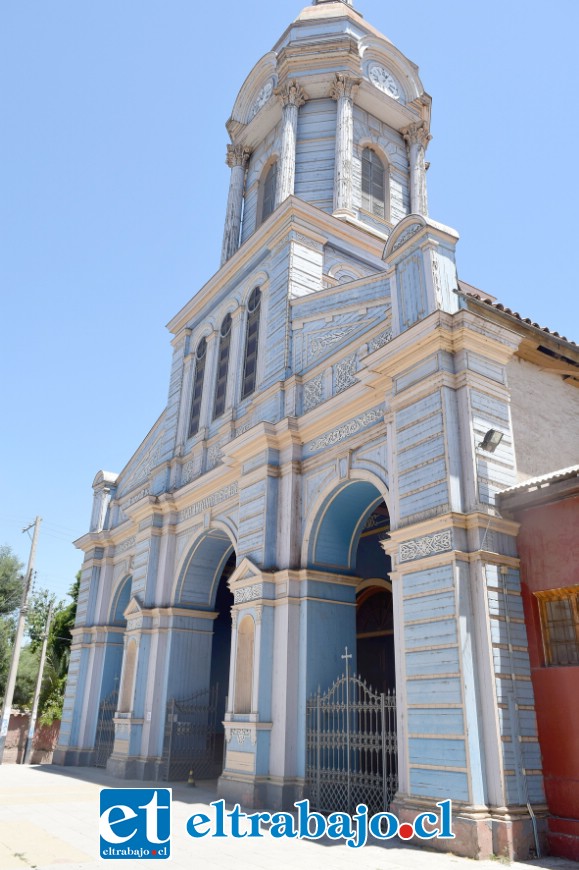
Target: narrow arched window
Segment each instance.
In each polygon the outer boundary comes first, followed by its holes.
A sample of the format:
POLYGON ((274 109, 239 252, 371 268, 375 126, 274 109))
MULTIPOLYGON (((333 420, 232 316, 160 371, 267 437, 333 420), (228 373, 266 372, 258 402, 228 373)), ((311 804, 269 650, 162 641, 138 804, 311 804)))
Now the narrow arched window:
POLYGON ((275 202, 277 179, 277 162, 272 164, 267 172, 263 185, 263 190, 261 216, 261 222, 264 222, 273 212, 275 208, 275 202))
POLYGON ((362 153, 362 208, 374 215, 385 218, 385 169, 383 164, 376 152, 369 148, 365 148, 362 153))
POLYGON ((222 415, 225 409, 226 394, 228 371, 231 334, 232 320, 231 315, 227 314, 224 319, 221 326, 215 391, 213 417, 215 419, 222 415))
POLYGON ((261 290, 257 287, 253 289, 248 301, 248 313, 246 333, 243 376, 241 398, 243 399, 250 395, 254 392, 256 384, 257 363, 260 319, 261 299, 261 290))
POLYGON ((251 616, 244 616, 239 625, 237 639, 237 646, 234 712, 239 713, 251 713, 252 701, 255 623, 251 616))
POLYGON ((188 437, 196 435, 199 429, 201 407, 204 377, 207 346, 206 338, 202 338, 197 346, 195 371, 193 391, 190 419, 188 437))

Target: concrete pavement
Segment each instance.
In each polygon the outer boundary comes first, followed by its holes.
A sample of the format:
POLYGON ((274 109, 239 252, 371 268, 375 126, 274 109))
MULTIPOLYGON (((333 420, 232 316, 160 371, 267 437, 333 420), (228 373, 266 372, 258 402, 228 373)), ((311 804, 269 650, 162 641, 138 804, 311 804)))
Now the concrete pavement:
MULTIPOLYGON (((49 765, 29 766, 4 764, 0 768, 0 870, 93 870, 119 867, 128 870, 150 866, 145 859, 100 860, 98 850, 99 793, 101 787, 153 787, 161 784, 136 781, 120 781, 109 776, 104 771, 88 768, 62 768, 49 765)), ((418 867, 433 870, 467 870, 473 866, 471 861, 451 855, 419 849, 395 840, 383 845, 369 845, 357 850, 327 841, 276 840, 267 833, 260 840, 191 838, 186 831, 186 823, 193 813, 206 811, 207 804, 216 799, 215 793, 206 787, 189 788, 182 784, 171 784, 173 789, 172 856, 166 867, 170 870, 200 868, 211 870, 259 870, 272 867, 276 870, 383 870, 413 870, 418 867)), ((562 859, 547 858, 510 865, 513 870, 540 868, 547 870, 578 870, 579 865, 562 859)), ((475 865, 482 870, 497 870, 498 861, 483 861, 475 865)))

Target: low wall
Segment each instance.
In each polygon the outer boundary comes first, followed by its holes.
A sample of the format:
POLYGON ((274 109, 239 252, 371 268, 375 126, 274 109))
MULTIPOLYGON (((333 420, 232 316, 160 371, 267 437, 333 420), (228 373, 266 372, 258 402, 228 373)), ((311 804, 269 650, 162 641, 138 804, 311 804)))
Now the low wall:
MULTIPOLYGON (((30 715, 22 713, 11 713, 3 758, 3 763, 23 763, 27 735, 29 727, 30 715)), ((31 755, 30 764, 51 763, 53 751, 57 743, 60 726, 60 721, 55 721, 49 726, 37 723, 33 743, 33 750, 31 755)))

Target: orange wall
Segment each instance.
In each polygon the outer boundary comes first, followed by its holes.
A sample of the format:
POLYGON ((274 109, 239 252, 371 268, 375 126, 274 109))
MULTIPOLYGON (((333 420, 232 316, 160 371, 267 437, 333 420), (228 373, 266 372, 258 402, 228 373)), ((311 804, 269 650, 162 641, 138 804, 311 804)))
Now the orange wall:
POLYGON ((545 667, 538 606, 533 592, 576 585, 579 581, 579 496, 524 511, 516 517, 522 524, 518 542, 521 565, 522 590, 529 645, 529 650, 547 798, 551 814, 567 819, 564 835, 554 834, 551 840, 554 853, 576 857, 579 844, 579 666, 545 667))

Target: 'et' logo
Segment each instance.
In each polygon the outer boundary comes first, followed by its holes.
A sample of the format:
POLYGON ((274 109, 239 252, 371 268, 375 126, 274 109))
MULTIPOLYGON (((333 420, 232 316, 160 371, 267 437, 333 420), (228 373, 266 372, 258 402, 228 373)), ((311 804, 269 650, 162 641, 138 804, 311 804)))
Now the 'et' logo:
POLYGON ((171 816, 171 788, 128 788, 124 789, 102 788, 100 794, 100 817, 99 822, 100 844, 100 857, 104 859, 167 859, 170 855, 171 816))

